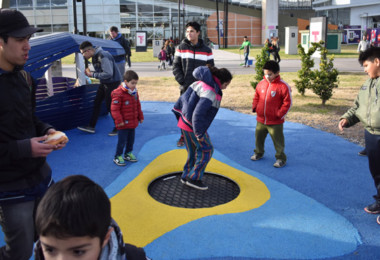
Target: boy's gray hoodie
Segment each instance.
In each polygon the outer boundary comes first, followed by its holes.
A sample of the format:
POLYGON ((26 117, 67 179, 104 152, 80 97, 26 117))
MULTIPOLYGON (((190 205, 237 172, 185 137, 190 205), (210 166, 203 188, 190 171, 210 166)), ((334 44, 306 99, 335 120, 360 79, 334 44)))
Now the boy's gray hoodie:
POLYGON ((100 83, 104 84, 116 82, 120 82, 122 81, 122 77, 113 57, 108 51, 104 51, 101 47, 97 47, 96 46, 94 55, 92 58, 92 63, 94 67, 95 71, 93 74, 93 77, 100 80, 100 83))

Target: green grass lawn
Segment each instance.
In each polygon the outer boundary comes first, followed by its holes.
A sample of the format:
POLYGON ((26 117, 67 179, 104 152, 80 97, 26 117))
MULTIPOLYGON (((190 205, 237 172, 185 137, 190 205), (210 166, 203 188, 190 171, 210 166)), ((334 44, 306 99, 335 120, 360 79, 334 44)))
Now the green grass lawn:
MULTIPOLYGON (((136 52, 135 49, 132 49, 131 54, 132 52, 131 60, 132 64, 134 62, 158 62, 158 59, 155 57, 153 57, 153 49, 147 49, 147 52, 136 52)), ((75 56, 76 55, 72 54, 63 58, 62 59, 62 64, 74 64, 75 56)))

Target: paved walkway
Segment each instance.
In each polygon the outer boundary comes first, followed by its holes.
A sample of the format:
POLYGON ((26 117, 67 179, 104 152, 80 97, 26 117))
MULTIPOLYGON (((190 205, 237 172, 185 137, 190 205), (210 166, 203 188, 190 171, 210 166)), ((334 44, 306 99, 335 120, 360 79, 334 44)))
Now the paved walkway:
MULTIPOLYGON (((249 68, 245 68, 239 64, 244 63, 244 59, 243 55, 241 55, 222 50, 213 50, 215 62, 216 67, 224 67, 230 70, 234 75, 247 74, 254 74, 254 64, 249 68)), ((172 72, 170 69, 166 71, 158 71, 159 62, 133 62, 133 56, 132 59, 132 69, 136 71, 141 77, 161 77, 159 76, 168 77, 173 76, 172 72)), ((336 58, 334 61, 334 66, 341 72, 363 72, 363 69, 358 62, 356 58, 336 58)), ((280 63, 281 72, 295 72, 301 69, 301 60, 291 60, 283 59, 280 63)), ((70 77, 75 77, 74 66, 72 65, 63 65, 63 75, 70 77)), ((255 63, 254 57, 250 57, 250 59, 253 59, 253 63, 255 63)))

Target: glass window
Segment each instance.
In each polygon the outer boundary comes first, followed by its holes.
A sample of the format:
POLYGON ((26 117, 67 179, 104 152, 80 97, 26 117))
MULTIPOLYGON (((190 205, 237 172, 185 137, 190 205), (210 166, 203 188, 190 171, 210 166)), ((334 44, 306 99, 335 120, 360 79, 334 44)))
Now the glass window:
POLYGON ((39 9, 50 9, 50 0, 37 0, 36 3, 36 7, 39 9))
POLYGON ((32 9, 33 7, 33 0, 18 0, 18 8, 21 9, 32 9))
POLYGON ((69 31, 69 29, 68 24, 56 24, 54 25, 53 26, 53 32, 65 32, 69 31))
POLYGON ((51 0, 51 8, 67 8, 67 0, 51 0))

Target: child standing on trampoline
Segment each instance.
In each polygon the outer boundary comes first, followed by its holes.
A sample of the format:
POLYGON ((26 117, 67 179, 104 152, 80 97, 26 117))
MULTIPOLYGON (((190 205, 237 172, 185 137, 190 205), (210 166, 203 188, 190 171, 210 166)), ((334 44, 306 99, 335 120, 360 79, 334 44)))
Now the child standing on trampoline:
POLYGON ((198 80, 189 86, 185 93, 181 96, 175 104, 172 110, 175 114, 179 116, 178 125, 184 137, 186 148, 188 153, 188 157, 183 169, 183 173, 181 177, 181 182, 191 187, 201 190, 207 190, 208 188, 202 181, 203 174, 208 163, 211 159, 213 152, 213 146, 207 131, 219 109, 222 97, 222 90, 227 88, 232 79, 231 73, 225 68, 219 69, 210 65, 196 68, 193 73, 194 78, 198 80))

